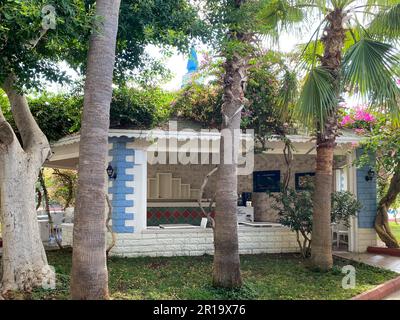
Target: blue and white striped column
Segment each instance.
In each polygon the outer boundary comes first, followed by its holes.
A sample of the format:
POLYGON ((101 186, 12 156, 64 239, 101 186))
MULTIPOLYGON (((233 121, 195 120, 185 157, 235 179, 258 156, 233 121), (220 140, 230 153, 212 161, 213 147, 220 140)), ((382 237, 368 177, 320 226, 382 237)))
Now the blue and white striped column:
MULTIPOLYGON (((356 169, 356 183, 357 199, 362 203, 362 208, 357 217, 358 224, 357 233, 357 247, 355 251, 362 252, 366 251, 368 246, 377 246, 377 235, 374 226, 377 210, 377 190, 376 179, 367 181, 366 177, 370 168, 369 166, 364 166, 366 167, 356 169)), ((363 153, 362 149, 356 149, 356 155, 358 159, 363 153)))
POLYGON ((133 172, 135 156, 135 149, 127 148, 127 144, 130 140, 126 137, 110 138, 109 161, 116 173, 116 179, 109 179, 109 186, 108 191, 111 201, 113 209, 112 218, 112 228, 114 233, 134 233, 135 231, 134 224, 136 212, 135 211, 135 176, 133 172))

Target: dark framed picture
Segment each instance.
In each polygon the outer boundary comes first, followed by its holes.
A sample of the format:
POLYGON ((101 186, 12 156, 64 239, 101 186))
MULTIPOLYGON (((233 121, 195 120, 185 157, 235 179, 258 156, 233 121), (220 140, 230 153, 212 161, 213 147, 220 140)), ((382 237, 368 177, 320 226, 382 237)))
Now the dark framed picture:
POLYGON ((295 189, 298 191, 305 190, 309 190, 310 188, 310 183, 313 183, 314 181, 315 172, 306 172, 302 173, 296 173, 295 176, 295 189))
POLYGON ((274 170, 272 171, 257 171, 253 172, 253 191, 256 192, 281 192, 280 171, 278 170, 274 170))

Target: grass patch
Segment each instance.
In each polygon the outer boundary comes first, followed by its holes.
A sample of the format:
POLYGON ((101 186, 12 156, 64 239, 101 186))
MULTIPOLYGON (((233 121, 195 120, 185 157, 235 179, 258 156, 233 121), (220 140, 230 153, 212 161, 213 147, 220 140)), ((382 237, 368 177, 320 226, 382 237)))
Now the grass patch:
MULTIPOLYGON (((258 255, 241 255, 242 274, 245 284, 241 289, 227 290, 214 288, 211 284, 212 256, 157 258, 110 258, 108 264, 110 276, 110 291, 112 299, 259 299, 346 299, 372 288, 377 285, 395 277, 396 273, 354 262, 350 263, 356 268, 356 288, 346 290, 341 287, 342 278, 341 267, 351 262, 335 259, 335 266, 331 271, 326 273, 311 271, 303 260, 293 255, 279 255, 262 254, 258 255)), ((49 263, 55 267, 57 274, 57 290, 47 290, 39 289, 23 296, 14 296, 14 298, 35 299, 68 299, 71 264, 71 252, 48 251, 49 263)))
POLYGON ((397 224, 393 221, 389 222, 389 223, 391 230, 396 237, 399 242, 400 240, 400 223, 398 224, 397 224))

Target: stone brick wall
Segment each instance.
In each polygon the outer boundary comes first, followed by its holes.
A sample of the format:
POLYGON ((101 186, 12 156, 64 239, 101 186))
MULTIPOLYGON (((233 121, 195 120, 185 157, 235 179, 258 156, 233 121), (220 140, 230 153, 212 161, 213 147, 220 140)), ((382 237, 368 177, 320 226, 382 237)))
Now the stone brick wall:
MULTIPOLYGON (((148 229, 136 234, 121 233, 116 235, 117 239, 116 245, 111 251, 111 255, 125 257, 150 256, 191 256, 207 254, 213 254, 214 250, 213 243, 213 233, 211 229, 178 229, 174 230, 152 229, 148 229)), ((287 228, 283 227, 256 228, 240 226, 238 230, 239 240, 239 253, 244 254, 275 253, 298 252, 298 247, 295 234, 287 228)), ((72 245, 72 224, 63 224, 63 245, 72 245)))
MULTIPOLYGON (((155 165, 148 165, 148 178, 154 178, 158 172, 172 173, 173 177, 181 178, 183 183, 190 184, 192 188, 200 188, 205 176, 216 166, 212 165, 192 165, 194 164, 182 165, 179 164, 175 165, 168 164, 166 165, 157 164, 155 165)), ((255 208, 254 214, 257 221, 276 221, 276 212, 270 208, 274 200, 265 193, 253 193, 253 205, 255 208)), ((286 166, 284 160, 283 155, 273 154, 256 154, 254 161, 254 171, 273 170, 281 170, 281 180, 286 170, 286 166)), ((295 173, 300 172, 311 172, 315 171, 315 156, 311 155, 295 155, 292 167, 292 175, 290 185, 294 188, 295 180, 295 173)), ((238 176, 238 192, 253 192, 253 174, 245 176, 238 176)), ((215 191, 216 181, 216 176, 212 176, 209 180, 204 192, 203 198, 211 198, 215 191)))
POLYGON ((73 240, 72 242, 73 236, 73 224, 71 223, 64 223, 61 225, 62 231, 62 245, 65 246, 72 246, 73 240))
POLYGON ((358 228, 357 233, 357 252, 366 252, 367 248, 370 246, 376 246, 378 242, 378 237, 376 232, 375 229, 371 228, 358 228))

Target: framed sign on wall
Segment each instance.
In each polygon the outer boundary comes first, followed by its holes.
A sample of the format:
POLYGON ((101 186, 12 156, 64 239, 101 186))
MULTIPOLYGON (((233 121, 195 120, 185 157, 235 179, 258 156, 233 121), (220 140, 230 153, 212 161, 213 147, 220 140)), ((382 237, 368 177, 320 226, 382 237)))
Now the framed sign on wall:
POLYGON ((301 173, 296 173, 295 176, 295 189, 298 191, 305 190, 309 190, 310 188, 310 183, 313 183, 315 174, 314 172, 305 172, 301 173))
POLYGON ((257 171, 253 172, 253 192, 280 192, 281 190, 280 174, 280 170, 275 170, 271 171, 257 171))

